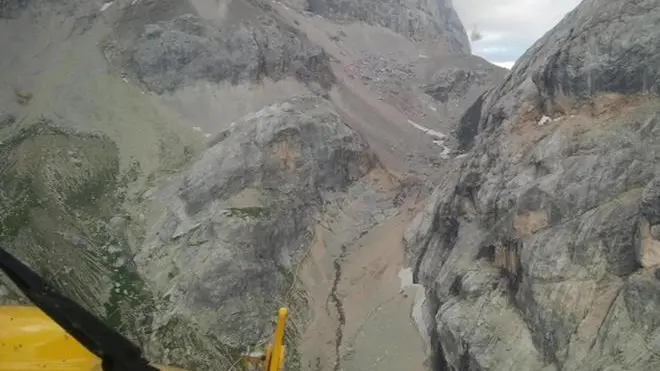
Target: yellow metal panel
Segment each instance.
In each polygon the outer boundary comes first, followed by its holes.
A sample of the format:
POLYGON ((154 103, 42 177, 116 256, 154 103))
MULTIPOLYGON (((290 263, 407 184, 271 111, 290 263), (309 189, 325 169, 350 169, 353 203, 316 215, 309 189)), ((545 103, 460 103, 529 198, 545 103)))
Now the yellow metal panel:
MULTIPOLYGON (((97 356, 90 352, 49 317, 37 307, 25 306, 0 306, 0 371, 42 371, 46 370, 69 371, 101 371, 101 361, 97 356)), ((274 338, 274 344, 268 346, 266 354, 265 370, 278 371, 283 369, 285 355, 284 334, 288 312, 288 308, 281 308, 278 314, 278 323, 274 338)), ((162 371, 186 371, 181 369, 168 366, 153 365, 162 371)))
POLYGON ((43 312, 36 307, 16 306, 0 307, 0 371, 21 371, 54 370, 71 371, 100 369, 100 360, 69 335, 43 312))
MULTIPOLYGON (((0 371, 47 371, 51 370, 64 371, 101 371, 101 360, 85 348, 49 317, 37 307, 23 306, 0 306, 0 371)), ((162 371, 186 371, 181 369, 169 366, 153 365, 162 371)))

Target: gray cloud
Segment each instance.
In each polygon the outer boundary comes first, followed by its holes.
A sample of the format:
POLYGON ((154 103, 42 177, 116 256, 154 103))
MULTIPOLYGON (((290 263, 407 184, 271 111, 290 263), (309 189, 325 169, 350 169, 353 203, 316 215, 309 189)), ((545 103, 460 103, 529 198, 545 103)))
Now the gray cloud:
POLYGON ((454 5, 462 21, 469 33, 476 27, 483 36, 482 40, 473 43, 473 53, 481 56, 494 63, 504 64, 515 61, 519 57, 537 40, 547 31, 555 25, 581 1, 579 0, 454 0, 454 5))

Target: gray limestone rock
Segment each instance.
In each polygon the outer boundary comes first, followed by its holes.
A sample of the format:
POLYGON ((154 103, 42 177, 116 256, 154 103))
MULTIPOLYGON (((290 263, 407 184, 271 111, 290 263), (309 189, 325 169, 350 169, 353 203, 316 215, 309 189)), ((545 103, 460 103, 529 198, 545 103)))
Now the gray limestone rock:
POLYGON ((425 285, 433 303, 428 309, 435 318, 436 358, 453 370, 599 370, 654 369, 660 362, 656 354, 660 281, 655 277, 660 249, 657 237, 658 209, 658 177, 660 173, 660 102, 657 83, 660 31, 657 27, 660 7, 657 1, 586 1, 541 39, 522 58, 504 83, 483 95, 465 115, 459 127, 458 138, 464 148, 472 148, 463 163, 456 163, 458 180, 438 187, 428 208, 406 234, 410 257, 417 267, 416 278, 425 285), (543 114, 551 117, 539 124, 543 114))
MULTIPOLYGON (((238 121, 225 138, 210 148, 176 181, 156 193, 156 202, 168 204, 161 222, 147 238, 136 259, 140 272, 164 294, 167 302, 156 317, 162 319, 172 315, 184 318, 204 329, 199 336, 211 334, 221 343, 234 349, 262 343, 273 331, 273 313, 282 302, 287 303, 301 317, 304 311, 293 273, 313 236, 313 229, 320 215, 345 197, 345 191, 361 205, 345 226, 338 225, 344 237, 358 238, 363 230, 378 222, 389 210, 361 179, 378 164, 363 139, 341 121, 327 101, 306 95, 269 106, 238 121)), ((208 356, 200 350, 176 357, 185 365, 195 356, 208 356)), ((335 248, 340 248, 342 240, 328 242, 335 248)), ((192 349, 191 345, 179 344, 174 349, 192 349)), ((347 209, 342 215, 354 213, 347 209)))
MULTIPOLYGON (((378 25, 388 28, 409 38, 417 41, 440 40, 444 43, 447 52, 465 54, 470 54, 470 44, 467 34, 450 1, 446 0, 427 0, 385 1, 363 0, 354 1, 342 0, 307 0, 304 9, 336 21, 362 21, 372 25, 378 25)), ((304 5, 294 0, 288 0, 294 6, 304 5)))
POLYGON ((189 213, 196 213, 215 199, 231 197, 242 190, 258 184, 266 190, 275 190, 288 195, 294 195, 302 200, 313 200, 317 193, 323 190, 340 190, 363 175, 373 164, 375 159, 369 155, 364 144, 348 126, 344 125, 326 101, 308 97, 302 97, 293 101, 267 107, 244 118, 245 124, 237 123, 233 132, 219 144, 205 153, 203 159, 193 166, 188 176, 184 178, 180 193, 189 213), (308 187, 311 199, 298 192, 302 186, 308 187))
POLYGON ((384 97, 394 97, 387 101, 406 114, 412 117, 428 109, 429 104, 416 104, 414 99, 406 99, 407 94, 426 94, 433 106, 433 110, 439 113, 436 124, 431 127, 443 130, 454 126, 474 101, 488 89, 503 81, 507 70, 493 65, 479 57, 472 55, 443 54, 438 56, 423 56, 409 63, 401 63, 392 58, 376 57, 365 57, 352 66, 351 72, 360 77, 365 84, 384 97))
POLYGON ((215 83, 228 82, 234 85, 246 81, 258 82, 267 77, 276 81, 290 75, 306 83, 317 83, 327 90, 335 81, 329 66, 329 58, 321 48, 309 42, 307 38, 266 13, 249 19, 228 22, 220 27, 215 23, 190 14, 185 14, 154 24, 147 24, 142 27, 134 26, 134 33, 120 30, 128 20, 117 25, 123 51, 123 68, 153 91, 160 93, 168 92, 199 80, 215 83))
MULTIPOLYGON (((660 20, 660 8, 657 0, 622 1, 585 0, 556 26, 532 46, 519 60, 504 83, 497 88, 491 90, 485 99, 476 103, 481 109, 476 108, 462 122, 460 126, 473 126, 491 132, 505 122, 526 119, 539 120, 544 114, 553 117, 569 113, 577 105, 588 103, 594 98, 605 93, 634 94, 660 93, 660 72, 658 68, 660 52, 658 44, 659 31, 655 26, 660 20)), ((477 130, 469 130, 475 135, 477 130)))
POLYGON ((420 85, 423 91, 437 101, 448 127, 455 127, 457 122, 464 116, 466 112, 486 91, 504 80, 509 71, 502 68, 495 66, 476 56, 445 56, 433 63, 435 68, 429 69, 428 73, 422 74, 420 85))
MULTIPOLYGON (((602 92, 611 92, 627 94, 650 93, 660 93, 660 50, 657 25, 660 20, 660 8, 656 0, 634 1, 630 2, 589 0, 583 2, 550 33, 539 41, 531 51, 537 56, 541 55, 547 58, 540 68, 533 70, 533 79, 541 94, 547 110, 552 111, 563 109, 563 105, 573 100, 588 99, 602 92)), ((517 70, 524 69, 525 65, 520 65, 517 70)))
MULTIPOLYGON (((478 370, 537 369, 550 365, 563 369, 581 369, 581 359, 596 357, 583 343, 602 341, 597 318, 613 314, 601 311, 610 304, 622 279, 638 273, 642 266, 652 270, 659 263, 655 255, 660 245, 652 234, 648 221, 641 220, 638 216, 648 214, 649 189, 654 189, 652 179, 660 173, 660 159, 657 147, 660 137, 644 137, 634 134, 638 124, 657 112, 659 105, 655 103, 650 107, 638 108, 634 115, 617 118, 617 134, 603 133, 593 138, 599 145, 589 148, 590 155, 561 151, 563 158, 549 152, 542 158, 544 144, 555 141, 552 132, 520 155, 505 136, 493 138, 500 157, 478 156, 479 146, 473 151, 456 186, 437 188, 434 202, 408 234, 411 255, 418 257, 416 277, 435 295, 436 303, 447 303, 436 309, 437 329, 447 362, 458 370, 465 361, 478 370), (497 327, 499 313, 505 313, 514 329, 530 328, 529 332, 512 333, 497 327), (500 359, 502 350, 522 346, 530 351, 510 359, 500 359), (638 137, 619 151, 612 151, 621 135, 638 137), (488 348, 481 338, 499 338, 503 348, 488 348), (489 275, 492 268, 500 270, 501 280, 478 278, 474 274, 489 275), (477 317, 482 318, 478 325, 463 322, 477 317), (483 174, 477 182, 469 176, 474 173, 483 174), (470 333, 469 326, 478 326, 479 333, 470 333), (484 306, 494 314, 479 314, 484 306), (493 283, 474 287, 474 281, 493 283), (489 262, 491 268, 482 267, 482 261, 489 262), (646 187, 647 198, 642 198, 642 190, 646 187), (448 302, 458 306, 450 310, 448 302)), ((638 355, 624 352, 616 365, 625 368, 638 355)), ((646 366, 654 365, 654 358, 649 354, 639 361, 646 366)), ((585 144, 587 137, 579 135, 571 139, 585 144)), ((632 330, 618 328, 626 337, 632 330)), ((557 135, 563 128, 558 126, 551 130, 557 135)), ((567 119, 565 125, 576 124, 567 119)), ((648 285, 658 285, 652 279, 648 285)))

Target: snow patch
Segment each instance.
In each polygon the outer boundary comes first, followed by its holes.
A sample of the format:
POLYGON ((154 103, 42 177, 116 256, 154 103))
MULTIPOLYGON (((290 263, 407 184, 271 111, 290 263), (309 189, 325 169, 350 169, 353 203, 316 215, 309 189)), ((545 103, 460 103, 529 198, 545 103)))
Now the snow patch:
POLYGON ((411 120, 408 120, 408 123, 414 127, 422 131, 431 136, 441 140, 446 138, 446 134, 430 129, 429 129, 418 124, 411 120))
POLYGON ((197 132, 202 133, 203 136, 207 138, 211 137, 212 135, 203 131, 201 127, 196 126, 192 128, 194 129, 193 130, 197 132))
POLYGON ((413 273, 411 269, 409 268, 405 268, 400 270, 401 271, 397 274, 401 282, 401 288, 400 286, 401 291, 403 291, 407 288, 413 285, 413 273))
POLYGON ((100 9, 100 12, 104 12, 106 10, 112 5, 113 5, 114 1, 110 1, 112 2, 108 2, 104 3, 100 9))
POLYGON ((422 285, 414 284, 416 291, 411 312, 411 316, 419 333, 423 340, 425 347, 425 355, 428 356, 432 354, 431 332, 433 322, 429 315, 428 303, 427 302, 426 290, 422 285))
POLYGON ((413 283, 413 273, 411 268, 403 268, 398 275, 401 281, 401 292, 412 290, 412 294, 414 295, 413 305, 410 314, 421 337, 422 337, 425 347, 425 354, 428 356, 432 352, 431 343, 430 331, 433 322, 428 313, 429 313, 426 292, 423 285, 413 283))
POLYGON ((552 121, 553 120, 549 117, 544 115, 539 121, 538 124, 538 126, 543 126, 552 121))

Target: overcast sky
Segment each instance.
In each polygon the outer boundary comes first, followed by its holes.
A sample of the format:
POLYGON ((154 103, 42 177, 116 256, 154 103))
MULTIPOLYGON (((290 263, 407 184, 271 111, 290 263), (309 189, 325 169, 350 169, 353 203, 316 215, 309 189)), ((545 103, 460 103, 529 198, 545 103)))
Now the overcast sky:
POLYGON ((564 15, 576 6, 581 0, 453 0, 456 9, 469 35, 475 26, 482 35, 483 39, 472 44, 473 53, 482 57, 496 64, 510 68, 513 64, 533 43, 562 19, 564 15))

